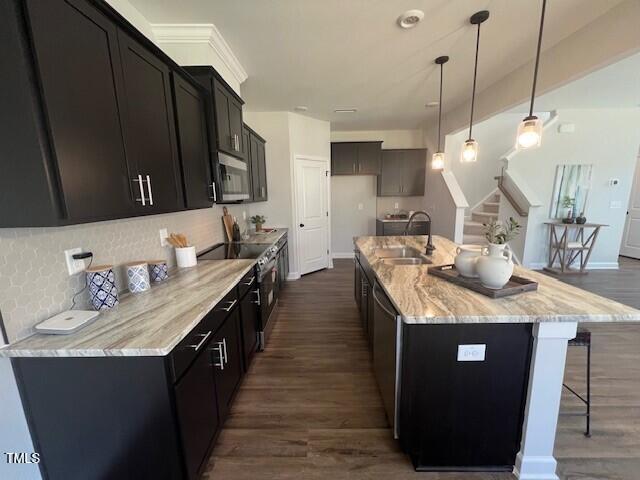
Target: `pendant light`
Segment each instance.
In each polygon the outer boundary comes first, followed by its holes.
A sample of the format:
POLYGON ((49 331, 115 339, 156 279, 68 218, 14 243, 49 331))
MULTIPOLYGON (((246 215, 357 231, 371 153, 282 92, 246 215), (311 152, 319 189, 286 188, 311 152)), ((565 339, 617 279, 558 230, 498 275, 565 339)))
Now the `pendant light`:
POLYGON ((441 148, 441 127, 442 105, 443 83, 443 65, 450 60, 448 56, 441 56, 435 59, 436 64, 440 65, 440 79, 439 102, 438 129, 438 145, 437 152, 433 154, 431 167, 435 170, 442 170, 444 166, 445 155, 441 148))
POLYGON ((461 162, 466 163, 474 162, 477 160, 478 152, 478 144, 472 137, 472 132, 474 108, 475 96, 477 77, 478 60, 480 33, 480 25, 489 18, 489 11, 485 10, 474 13, 470 18, 470 23, 477 26, 477 35, 475 61, 473 82, 470 119, 469 135, 468 139, 464 142, 461 152, 461 162))
POLYGON ((536 87, 539 64, 544 23, 546 6, 546 0, 543 0, 537 47, 532 90, 529 115, 523 119, 518 128, 516 142, 516 149, 520 150, 539 147, 541 143, 542 131, 542 120, 533 114, 536 87))

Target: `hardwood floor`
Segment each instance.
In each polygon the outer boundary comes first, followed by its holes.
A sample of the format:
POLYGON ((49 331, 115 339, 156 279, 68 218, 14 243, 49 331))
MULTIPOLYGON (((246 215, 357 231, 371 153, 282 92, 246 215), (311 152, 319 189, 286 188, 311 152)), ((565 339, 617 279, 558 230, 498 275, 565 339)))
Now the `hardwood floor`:
MULTIPOLYGON (((416 473, 393 439, 387 423, 372 369, 371 361, 353 297, 353 266, 351 260, 336 260, 334 269, 311 274, 289 284, 281 298, 277 322, 266 351, 258 354, 242 386, 210 460, 205 477, 209 480, 247 480, 251 479, 296 480, 318 479, 389 480, 417 479, 428 480, 493 480, 514 479, 513 475, 504 473, 416 473)), ((593 325, 593 436, 589 439, 582 435, 584 418, 563 416, 559 425, 556 448, 561 479, 631 480, 640 478, 640 351, 640 325, 593 325)), ((584 355, 580 348, 569 351, 566 381, 580 389, 584 381, 584 355)), ((580 406, 567 395, 562 406, 564 410, 580 406)), ((639 268, 638 273, 622 283, 640 285, 639 268)), ((594 281, 590 288, 597 288, 599 282, 594 281)))

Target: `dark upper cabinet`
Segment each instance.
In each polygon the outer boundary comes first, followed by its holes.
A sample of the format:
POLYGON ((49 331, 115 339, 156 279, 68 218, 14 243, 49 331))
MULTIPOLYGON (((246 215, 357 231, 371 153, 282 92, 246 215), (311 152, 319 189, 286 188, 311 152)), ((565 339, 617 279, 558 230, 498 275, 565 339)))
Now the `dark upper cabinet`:
POLYGON ((265 140, 254 131, 245 125, 244 130, 248 132, 249 144, 249 153, 248 160, 251 179, 251 198, 253 202, 268 201, 267 174, 266 169, 265 140))
POLYGON ((219 150, 236 157, 242 157, 243 152, 242 139, 242 130, 243 126, 242 115, 242 107, 243 103, 239 96, 223 81, 217 75, 212 79, 213 85, 215 112, 215 119, 217 134, 217 146, 219 150))
MULTIPOLYGON (((26 51, 26 39, 10 53, 6 44, 2 48, 2 76, 24 72, 24 84, 3 86, 4 96, 16 98, 5 104, 2 124, 12 129, 19 129, 23 132, 12 139, 4 138, 3 162, 8 161, 18 168, 3 168, 1 219, 2 226, 53 225, 133 215, 134 206, 130 179, 135 170, 128 165, 122 134, 120 98, 123 92, 121 64, 119 60, 117 30, 113 23, 96 9, 82 1, 51 0, 46 2, 31 0, 26 3, 33 49, 38 61, 34 67, 42 90, 42 111, 38 104, 37 86, 30 83, 30 52, 26 51), (31 142, 37 139, 26 135, 34 129, 39 130, 41 151, 33 151, 31 142), (9 64, 10 55, 16 55, 15 64, 9 64), (33 117, 27 119, 26 112, 33 112, 33 117)), ((6 38, 15 42, 20 35, 16 15, 2 16, 3 31, 15 30, 15 34, 6 38)), ((3 2, 5 9, 11 2, 3 2)))
POLYGON ((197 89, 180 75, 174 72, 172 76, 173 83, 175 115, 183 183, 183 187, 186 205, 189 209, 210 207, 214 199, 214 190, 205 113, 206 94, 197 89))
POLYGON ((396 149, 392 150, 382 150, 381 172, 377 180, 377 196, 420 196, 424 195, 426 157, 427 153, 426 149, 396 149))
POLYGON ((215 366, 215 379, 217 392, 218 408, 221 421, 224 421, 229 411, 234 395, 242 377, 243 372, 242 367, 242 347, 240 341, 240 308, 235 308, 232 313, 225 321, 223 325, 215 334, 211 346, 212 361, 215 366))
POLYGON ((169 68, 164 62, 124 32, 119 31, 119 40, 125 92, 124 113, 124 134, 126 151, 130 163, 134 162, 137 168, 136 199, 140 207, 150 213, 176 211, 183 205, 181 183, 179 179, 179 169, 171 91, 169 68))
POLYGON ((245 160, 250 161, 250 130, 243 123, 242 136, 242 155, 245 160))
POLYGON ((331 161, 332 175, 376 175, 380 174, 381 162, 381 141, 375 141, 373 142, 336 142, 331 144, 331 161))

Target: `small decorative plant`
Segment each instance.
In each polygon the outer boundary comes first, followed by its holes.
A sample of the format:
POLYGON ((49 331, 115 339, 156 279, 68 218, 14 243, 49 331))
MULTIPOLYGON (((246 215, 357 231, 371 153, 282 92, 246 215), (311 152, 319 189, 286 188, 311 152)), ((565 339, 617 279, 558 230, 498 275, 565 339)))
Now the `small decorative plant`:
POLYGON ((565 195, 562 200, 562 206, 567 209, 567 216, 563 220, 564 223, 574 223, 574 210, 576 202, 575 198, 565 195))
POLYGON ((262 231, 263 226, 266 220, 265 216, 259 215, 253 215, 250 220, 254 224, 255 224, 256 231, 262 231))
POLYGON ((501 245, 505 244, 519 235, 521 227, 519 223, 511 216, 506 224, 493 220, 489 223, 483 224, 484 236, 490 244, 494 244, 501 245))

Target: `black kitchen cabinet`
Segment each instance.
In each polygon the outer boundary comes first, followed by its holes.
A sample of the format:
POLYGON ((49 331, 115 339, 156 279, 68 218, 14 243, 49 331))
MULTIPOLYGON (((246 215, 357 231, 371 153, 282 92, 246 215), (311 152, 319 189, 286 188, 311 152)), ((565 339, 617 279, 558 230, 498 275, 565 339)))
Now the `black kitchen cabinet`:
POLYGON ((411 458, 417 470, 442 470, 499 470, 512 471, 520 446, 532 345, 532 324, 470 324, 448 325, 414 325, 402 324, 402 367, 399 409, 399 437, 402 448, 411 458), (485 344, 486 354, 482 361, 458 361, 458 347, 467 344, 485 344))
POLYGON ((183 203, 179 170, 169 68, 164 62, 123 31, 118 32, 124 82, 124 130, 125 146, 129 162, 135 164, 138 176, 134 189, 140 210, 156 213, 161 213, 179 210, 183 203))
MULTIPOLYGON (((399 236, 404 234, 408 221, 392 221, 394 222, 383 221, 378 219, 376 222, 376 236, 399 236)), ((407 233, 409 235, 427 235, 429 231, 429 221, 413 221, 407 233)))
POLYGON ((190 209, 211 207, 214 199, 214 191, 212 171, 208 142, 205 110, 206 94, 200 91, 178 74, 174 72, 172 76, 174 97, 174 105, 183 184, 186 207, 190 209))
POLYGON ((366 264, 366 260, 362 259, 359 252, 357 250, 355 253, 354 265, 355 269, 354 295, 357 307, 359 308, 361 323, 369 344, 369 347, 372 351, 374 336, 374 325, 373 321, 374 307, 373 291, 374 277, 367 263, 367 267, 363 266, 361 262, 366 264))
POLYGON ((191 366, 175 387, 175 398, 178 421, 181 435, 188 479, 196 479, 203 463, 207 460, 207 454, 213 438, 217 431, 219 424, 215 384, 211 364, 210 342, 200 345, 200 352, 191 366))
POLYGON ((215 381, 217 390, 218 410, 221 419, 226 419, 233 399, 242 377, 243 371, 242 348, 240 340, 240 309, 236 307, 220 328, 214 335, 211 346, 211 350, 215 372, 215 381))
POLYGON ((250 129, 243 123, 242 136, 242 156, 248 163, 250 159, 250 129))
POLYGON ((377 180, 377 196, 423 196, 425 185, 425 172, 427 149, 394 149, 394 150, 382 150, 381 172, 377 180))
POLYGON ((213 80, 213 93, 215 108, 215 118, 217 134, 217 145, 219 150, 236 157, 242 157, 242 128, 243 124, 242 119, 242 106, 244 102, 241 99, 231 88, 228 84, 216 76, 213 80))
MULTIPOLYGON (((3 33, 0 60, 3 75, 0 152, 6 167, 0 179, 0 227, 66 225, 182 210, 185 206, 170 78, 170 71, 183 72, 180 67, 104 2, 84 0, 8 0, 1 4, 0 27, 3 33)), ((186 75, 185 82, 193 81, 186 75)))
POLYGON ((381 158, 381 141, 375 141, 373 142, 333 142, 331 145, 331 175, 376 175, 380 174, 381 158))
POLYGON ((266 168, 265 145, 266 141, 254 131, 245 125, 245 129, 249 135, 249 160, 251 176, 251 197, 254 202, 267 201, 268 199, 267 177, 266 168))
POLYGON ((362 268, 359 263, 357 259, 354 259, 354 298, 356 305, 360 310, 361 304, 362 291, 361 287, 362 283, 362 268))
POLYGON ((255 277, 252 277, 249 289, 240 302, 240 309, 243 352, 243 361, 245 373, 249 367, 254 354, 258 348, 259 308, 259 292, 257 283, 255 277))

